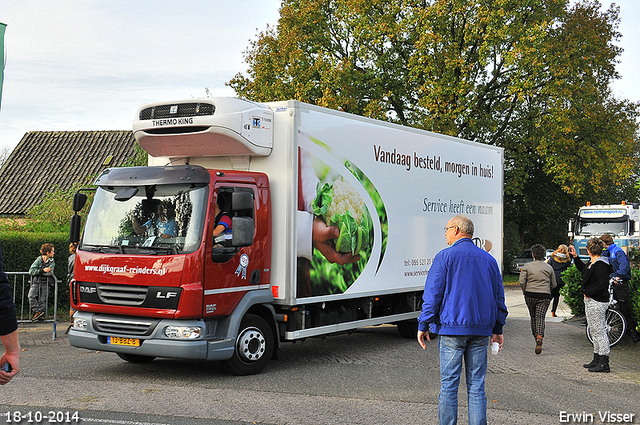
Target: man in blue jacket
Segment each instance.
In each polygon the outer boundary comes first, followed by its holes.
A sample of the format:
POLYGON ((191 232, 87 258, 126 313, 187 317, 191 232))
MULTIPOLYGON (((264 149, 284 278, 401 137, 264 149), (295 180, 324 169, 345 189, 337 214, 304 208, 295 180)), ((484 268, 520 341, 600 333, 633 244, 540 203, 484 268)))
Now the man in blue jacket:
POLYGON ((635 344, 640 341, 640 336, 636 330, 636 325, 629 303, 629 282, 631 278, 631 274, 629 260, 627 254, 619 247, 614 242, 612 235, 606 234, 599 238, 605 243, 606 249, 601 256, 609 257, 609 262, 612 267, 613 272, 610 276, 614 281, 613 291, 621 312, 625 317, 627 324, 627 330, 635 344))
POLYGON ((425 339, 430 342, 429 327, 438 337, 440 358, 441 384, 439 399, 439 420, 441 425, 456 424, 458 407, 457 394, 463 359, 465 364, 468 397, 469 425, 487 424, 486 413, 485 378, 487 369, 487 349, 489 342, 497 342, 501 350, 503 342, 503 328, 507 314, 502 279, 497 262, 490 254, 475 245, 471 238, 474 232, 473 221, 462 215, 457 215, 449 220, 444 230, 448 248, 442 250, 435 257, 426 279, 422 311, 418 320, 419 324, 417 338, 422 348, 426 348, 425 339))

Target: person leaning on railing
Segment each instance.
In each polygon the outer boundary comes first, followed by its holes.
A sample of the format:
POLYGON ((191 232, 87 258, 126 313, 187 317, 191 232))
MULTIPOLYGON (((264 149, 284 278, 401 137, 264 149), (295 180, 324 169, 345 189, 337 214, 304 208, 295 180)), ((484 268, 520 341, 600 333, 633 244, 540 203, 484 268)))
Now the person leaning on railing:
POLYGON ((6 352, 0 358, 0 385, 4 385, 10 382, 13 377, 20 371, 20 359, 19 361, 20 350, 17 327, 18 328, 16 312, 14 303, 8 278, 4 271, 2 259, 1 245, 0 248, 0 337, 6 352))
POLYGON ((54 271, 55 263, 54 258, 55 250, 53 244, 45 243, 40 250, 41 255, 36 258, 29 270, 31 277, 31 284, 28 296, 30 306, 30 310, 34 313, 33 321, 37 320, 41 321, 45 319, 47 307, 46 302, 48 295, 49 281, 54 279, 54 271))

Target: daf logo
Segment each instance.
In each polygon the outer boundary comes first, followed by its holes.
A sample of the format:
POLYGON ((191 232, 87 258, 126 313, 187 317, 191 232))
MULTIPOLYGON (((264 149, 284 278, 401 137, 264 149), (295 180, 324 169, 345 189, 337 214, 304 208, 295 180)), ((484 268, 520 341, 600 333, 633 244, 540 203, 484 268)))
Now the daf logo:
POLYGON ((81 293, 85 293, 89 294, 98 292, 96 287, 90 287, 80 286, 79 289, 81 293))
POLYGON ((178 111, 178 105, 172 105, 170 108, 170 114, 176 114, 178 111))
POLYGON ((177 292, 169 291, 165 292, 164 294, 160 291, 158 291, 156 295, 156 298, 159 299, 167 299, 176 298, 178 293, 177 292))

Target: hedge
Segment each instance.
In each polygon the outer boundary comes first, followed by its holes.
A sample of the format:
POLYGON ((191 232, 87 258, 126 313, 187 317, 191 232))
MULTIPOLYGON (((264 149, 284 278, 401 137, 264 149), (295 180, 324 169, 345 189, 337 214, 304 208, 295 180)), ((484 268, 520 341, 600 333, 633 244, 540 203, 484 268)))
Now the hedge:
POLYGON ((40 254, 40 249, 43 243, 53 243, 55 250, 54 258, 55 264, 54 273, 58 280, 59 295, 58 298, 58 307, 69 307, 69 292, 66 284, 67 278, 67 269, 69 252, 68 248, 70 242, 68 233, 51 233, 9 232, 3 231, 0 237, 0 243, 2 250, 2 259, 5 272, 28 272, 30 267, 33 262, 40 254))
MULTIPOLYGON (((566 285, 561 290, 561 294, 563 295, 565 304, 569 307, 572 315, 576 316, 584 314, 584 297, 582 293, 582 275, 574 265, 561 274, 566 285)), ((630 291, 630 298, 629 302, 632 310, 636 328, 640 320, 640 269, 631 269, 632 278, 629 283, 630 291)))
POLYGON ((570 309, 572 315, 576 316, 584 314, 584 298, 582 292, 582 276, 579 270, 573 265, 562 273, 562 279, 566 285, 561 290, 561 294, 564 296, 563 301, 570 309))

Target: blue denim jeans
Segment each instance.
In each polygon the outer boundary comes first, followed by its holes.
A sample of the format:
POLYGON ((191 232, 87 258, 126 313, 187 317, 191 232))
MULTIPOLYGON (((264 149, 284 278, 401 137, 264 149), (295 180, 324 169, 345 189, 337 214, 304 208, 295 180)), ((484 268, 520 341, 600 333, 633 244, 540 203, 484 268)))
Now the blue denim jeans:
POLYGON ((490 338, 478 336, 439 336, 440 369, 441 373, 441 386, 439 398, 439 425, 457 425, 458 397, 458 389, 464 359, 468 400, 468 416, 470 425, 487 425, 486 412, 485 379, 487 368, 487 350, 490 338))

